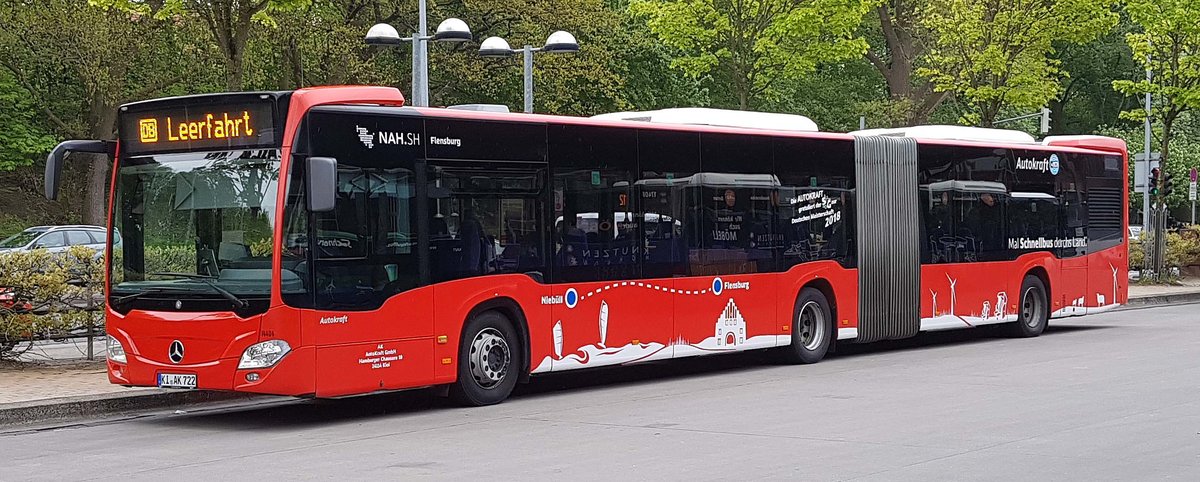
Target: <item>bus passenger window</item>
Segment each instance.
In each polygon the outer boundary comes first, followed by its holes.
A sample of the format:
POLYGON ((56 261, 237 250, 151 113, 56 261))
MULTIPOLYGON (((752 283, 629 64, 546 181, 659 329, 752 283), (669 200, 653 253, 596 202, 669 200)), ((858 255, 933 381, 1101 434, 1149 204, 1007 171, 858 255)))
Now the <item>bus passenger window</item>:
POLYGON ((555 217, 554 222, 555 255, 560 281, 593 281, 637 278, 643 245, 639 238, 639 218, 636 213, 632 173, 624 170, 604 169, 581 169, 556 172, 554 178, 555 217))
POLYGON ((430 269, 433 281, 438 282, 490 274, 525 273, 540 277, 545 271, 543 217, 541 213, 544 169, 505 169, 461 163, 432 166, 428 189, 430 216, 430 269))

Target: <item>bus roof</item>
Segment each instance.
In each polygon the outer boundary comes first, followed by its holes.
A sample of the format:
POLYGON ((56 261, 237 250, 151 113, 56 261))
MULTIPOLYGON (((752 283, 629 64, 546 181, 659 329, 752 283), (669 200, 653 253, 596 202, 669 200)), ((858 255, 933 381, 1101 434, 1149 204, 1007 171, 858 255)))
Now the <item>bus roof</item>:
MULTIPOLYGON (((1039 143, 1026 134, 1019 132, 958 126, 918 126, 909 128, 854 131, 850 133, 820 132, 813 120, 799 115, 698 108, 665 109, 641 112, 621 112, 590 117, 516 113, 440 108, 404 107, 405 99, 398 89, 378 86, 325 86, 299 89, 292 91, 274 91, 203 94, 146 100, 122 105, 122 110, 157 103, 201 101, 234 95, 257 95, 282 99, 291 94, 294 111, 287 114, 289 119, 300 116, 309 108, 319 106, 359 107, 380 114, 402 111, 434 117, 535 123, 583 125, 757 135, 769 135, 850 141, 854 135, 888 135, 914 137, 921 144, 944 145, 987 145, 1000 148, 1068 151, 1127 155, 1124 140, 1099 136, 1051 136, 1039 143)), ((294 132, 287 132, 283 143, 288 144, 294 132)))
POLYGON ((621 112, 597 115, 591 118, 598 119, 637 121, 655 123, 687 125, 700 125, 754 129, 807 132, 819 132, 817 124, 809 118, 801 115, 702 108, 671 108, 649 111, 621 112))

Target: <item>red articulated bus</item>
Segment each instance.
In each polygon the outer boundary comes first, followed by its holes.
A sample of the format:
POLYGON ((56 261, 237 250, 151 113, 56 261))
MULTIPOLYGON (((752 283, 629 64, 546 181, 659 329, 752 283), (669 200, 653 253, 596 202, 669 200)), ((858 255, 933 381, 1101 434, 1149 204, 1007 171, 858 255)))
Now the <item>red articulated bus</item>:
POLYGON ((1111 310, 1127 300, 1126 149, 1121 140, 1089 136, 1034 138, 1004 131, 936 126, 842 134, 816 132, 793 117, 695 110, 624 114, 584 118, 406 107, 398 90, 379 87, 327 87, 292 91, 188 96, 122 105, 117 141, 67 141, 49 155, 46 195, 56 195, 63 158, 70 151, 110 154, 115 160, 109 222, 123 242, 108 249, 108 377, 115 384, 329 397, 442 385, 463 404, 497 404, 530 374, 768 348, 790 363, 817 363, 834 344, 914 337, 918 332, 1004 323, 1014 336, 1038 336, 1050 319, 1111 310))

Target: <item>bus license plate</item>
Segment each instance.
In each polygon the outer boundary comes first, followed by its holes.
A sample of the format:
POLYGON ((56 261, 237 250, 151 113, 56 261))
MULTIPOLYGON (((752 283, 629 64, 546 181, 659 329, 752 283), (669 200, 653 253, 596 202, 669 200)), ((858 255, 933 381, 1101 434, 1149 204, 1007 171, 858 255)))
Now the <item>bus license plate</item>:
POLYGON ((177 388, 194 389, 197 385, 197 376, 192 374, 170 374, 160 373, 158 376, 158 386, 162 388, 177 388))

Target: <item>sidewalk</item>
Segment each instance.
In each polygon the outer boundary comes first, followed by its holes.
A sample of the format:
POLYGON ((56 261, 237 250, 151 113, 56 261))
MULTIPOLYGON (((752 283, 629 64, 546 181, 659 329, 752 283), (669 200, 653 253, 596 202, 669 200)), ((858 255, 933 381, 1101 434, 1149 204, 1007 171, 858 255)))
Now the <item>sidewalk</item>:
POLYGON ((108 383, 103 340, 98 340, 93 346, 96 361, 86 361, 87 345, 85 338, 76 340, 39 342, 16 361, 0 361, 0 427, 92 418, 163 408, 173 408, 204 403, 253 398, 247 394, 190 390, 172 390, 152 388, 130 388, 108 383))
POLYGON ((0 362, 0 411, 8 404, 67 397, 116 393, 130 393, 153 389, 132 389, 110 384, 105 373, 106 369, 104 360, 90 362, 83 360, 32 363, 0 362))
POLYGON ((1200 301, 1200 279, 1185 279, 1178 285, 1140 285, 1131 283, 1129 287, 1129 300, 1128 307, 1135 307, 1158 304, 1193 302, 1200 301))

